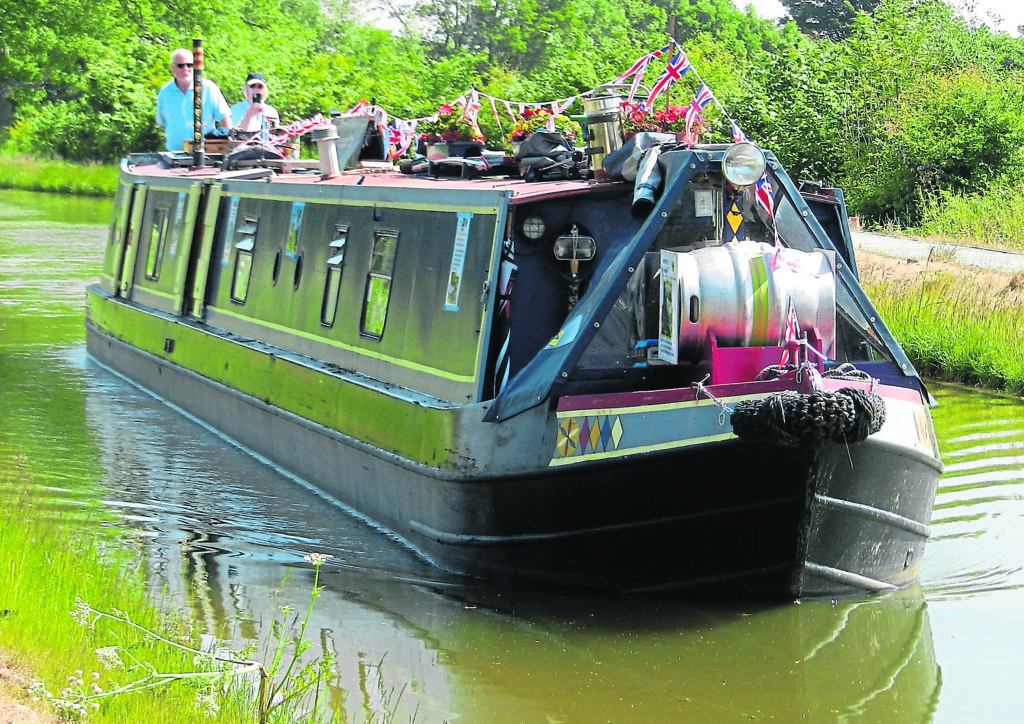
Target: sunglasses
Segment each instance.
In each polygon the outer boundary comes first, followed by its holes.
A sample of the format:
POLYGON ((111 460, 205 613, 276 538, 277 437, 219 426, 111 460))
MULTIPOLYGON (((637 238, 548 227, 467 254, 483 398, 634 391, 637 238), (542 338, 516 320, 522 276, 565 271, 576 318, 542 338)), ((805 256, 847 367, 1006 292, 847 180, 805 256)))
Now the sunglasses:
POLYGON ((176 63, 175 66, 180 69, 188 67, 189 68, 191 68, 195 65, 192 63, 176 63))

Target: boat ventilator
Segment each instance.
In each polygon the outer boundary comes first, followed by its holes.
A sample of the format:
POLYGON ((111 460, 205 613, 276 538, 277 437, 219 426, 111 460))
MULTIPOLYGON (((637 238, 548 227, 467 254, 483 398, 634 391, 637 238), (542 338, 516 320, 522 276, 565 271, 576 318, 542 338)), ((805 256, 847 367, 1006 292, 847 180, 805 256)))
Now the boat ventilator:
MULTIPOLYGON (((740 439, 771 442, 783 446, 796 446, 809 441, 828 439, 841 443, 859 443, 882 428, 886 414, 884 399, 872 392, 854 388, 842 388, 835 391, 815 390, 807 394, 794 391, 782 391, 758 400, 746 400, 738 403, 730 417, 734 432, 740 439)), ((844 379, 862 379, 862 373, 849 365, 843 365, 823 376, 844 379)), ((761 373, 770 377, 772 373, 769 368, 761 373)))

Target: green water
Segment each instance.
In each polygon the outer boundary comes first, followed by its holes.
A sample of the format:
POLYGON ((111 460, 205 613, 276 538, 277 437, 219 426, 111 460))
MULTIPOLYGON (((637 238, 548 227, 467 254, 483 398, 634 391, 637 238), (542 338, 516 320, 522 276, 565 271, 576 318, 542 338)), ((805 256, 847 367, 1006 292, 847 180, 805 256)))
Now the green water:
MULTIPOLYGON (((472 585, 434 569, 394 541, 90 361, 84 352, 84 288, 98 272, 110 201, 75 200, 32 194, 7 194, 0 203, 0 496, 18 489, 25 468, 49 494, 50 509, 91 508, 90 521, 135 529, 146 550, 150 580, 170 600, 197 584, 205 591, 196 614, 198 628, 261 648, 285 602, 302 609, 313 577, 302 555, 320 551, 335 556, 322 570, 323 591, 310 622, 315 650, 332 649, 340 658, 329 695, 349 721, 444 722, 831 722, 1016 721, 1023 636, 1017 623, 1024 580, 1024 407, 1019 400, 936 386, 936 421, 946 465, 920 585, 894 595, 767 605, 755 601, 695 602, 513 590, 472 585)), ((701 551, 675 550, 650 555, 699 555, 701 551)))

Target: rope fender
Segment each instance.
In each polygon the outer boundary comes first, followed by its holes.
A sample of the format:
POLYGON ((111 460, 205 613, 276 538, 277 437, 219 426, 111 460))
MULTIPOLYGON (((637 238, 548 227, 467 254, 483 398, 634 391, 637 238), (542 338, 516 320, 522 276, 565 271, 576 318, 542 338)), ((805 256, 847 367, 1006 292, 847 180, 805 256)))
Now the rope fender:
POLYGON ((797 446, 804 442, 827 439, 840 443, 854 443, 863 441, 871 434, 880 430, 885 421, 886 413, 884 400, 878 395, 855 388, 842 388, 833 392, 819 391, 803 394, 793 391, 778 392, 760 400, 749 400, 738 402, 730 419, 735 435, 744 440, 772 442, 784 446, 797 446))

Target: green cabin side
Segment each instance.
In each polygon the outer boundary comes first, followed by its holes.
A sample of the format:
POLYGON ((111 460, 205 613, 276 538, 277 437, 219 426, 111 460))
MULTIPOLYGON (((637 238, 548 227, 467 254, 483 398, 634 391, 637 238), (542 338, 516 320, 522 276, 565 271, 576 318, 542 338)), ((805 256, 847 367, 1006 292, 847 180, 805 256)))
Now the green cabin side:
POLYGON ((414 189, 382 202, 379 188, 280 183, 269 187, 266 180, 141 177, 125 172, 118 189, 100 284, 107 293, 155 310, 207 324, 210 328, 302 355, 336 368, 414 391, 437 405, 476 403, 485 397, 494 278, 507 216, 508 193, 490 189, 454 194, 432 189, 414 189))

